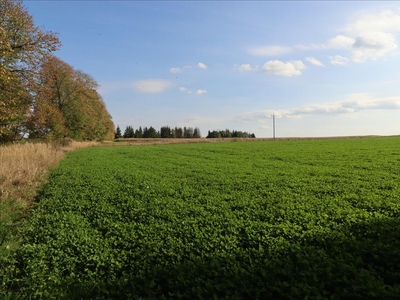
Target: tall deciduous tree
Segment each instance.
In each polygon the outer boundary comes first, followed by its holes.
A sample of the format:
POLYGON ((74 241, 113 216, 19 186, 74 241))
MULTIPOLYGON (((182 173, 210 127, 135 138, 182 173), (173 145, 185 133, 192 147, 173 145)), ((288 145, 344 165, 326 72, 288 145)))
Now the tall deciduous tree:
POLYGON ((44 58, 38 73, 38 84, 33 87, 33 97, 31 115, 29 119, 30 137, 41 138, 62 138, 68 136, 69 130, 67 129, 65 115, 72 119, 77 119, 76 115, 81 113, 77 109, 75 114, 71 114, 71 109, 72 103, 76 98, 77 85, 74 81, 74 70, 71 66, 54 56, 49 55, 44 58), (50 113, 55 111, 59 113, 50 113))
POLYGON ((11 140, 17 135, 24 125, 24 117, 28 113, 31 100, 30 88, 36 84, 35 80, 38 67, 44 55, 50 52, 57 50, 60 45, 58 38, 54 33, 44 31, 42 28, 35 26, 32 18, 23 6, 21 1, 15 0, 0 0, 0 141, 11 140))
POLYGON ((101 97, 96 90, 98 86, 97 82, 89 75, 72 67, 58 58, 51 55, 47 55, 42 64, 38 76, 38 83, 33 89, 32 93, 34 100, 32 103, 31 114, 29 119, 30 137, 53 139, 57 139, 67 137, 77 140, 101 140, 114 138, 114 127, 109 114, 101 97))

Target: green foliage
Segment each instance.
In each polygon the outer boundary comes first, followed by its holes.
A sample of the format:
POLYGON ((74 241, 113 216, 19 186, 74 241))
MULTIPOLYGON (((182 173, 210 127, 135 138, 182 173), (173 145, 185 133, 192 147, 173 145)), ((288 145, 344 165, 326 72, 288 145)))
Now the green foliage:
POLYGON ((155 138, 159 137, 159 133, 151 126, 149 128, 145 127, 144 126, 143 133, 143 138, 155 138))
POLYGON ((400 293, 400 163, 399 138, 361 139, 220 143, 91 148, 71 153, 53 173, 50 180, 40 193, 37 206, 31 213, 21 233, 25 242, 4 266, 0 296, 11 299, 170 299, 396 299, 400 293))
POLYGON ((168 126, 163 126, 162 128, 161 126, 160 133, 160 137, 163 138, 171 138, 173 137, 172 134, 171 128, 168 126))
POLYGON ((228 129, 224 130, 218 130, 208 131, 208 134, 206 138, 254 138, 256 137, 254 133, 251 133, 233 130, 232 132, 228 129))
POLYGON ((60 42, 54 33, 45 31, 40 27, 35 26, 33 19, 22 5, 22 1, 14 0, 0 0, 0 143, 10 142, 28 136, 33 139, 40 139, 48 141, 62 139, 66 137, 78 140, 110 140, 114 138, 114 125, 101 97, 96 91, 97 83, 89 75, 74 69, 66 63, 49 54, 59 48, 60 42))
POLYGON ((168 126, 161 126, 160 131, 156 131, 156 129, 151 126, 149 128, 145 127, 144 128, 140 127, 135 131, 132 126, 127 126, 124 133, 123 138, 159 138, 157 137, 164 138, 201 138, 201 133, 198 127, 192 128, 194 127, 188 127, 180 128, 176 127, 172 129, 168 126))
POLYGON ((122 137, 121 129, 120 129, 119 125, 117 125, 115 133, 115 139, 117 139, 122 137))
POLYGON ((24 134, 26 118, 32 98, 30 92, 31 86, 35 84, 36 78, 36 68, 43 56, 50 52, 55 51, 60 45, 58 39, 53 33, 44 31, 43 28, 35 26, 32 18, 23 6, 21 1, 15 0, 0 0, 0 142, 8 142, 20 138, 24 134))
POLYGON ((133 138, 134 136, 134 130, 132 126, 127 126, 124 132, 123 137, 126 138, 133 138))
POLYGON ((35 95, 29 120, 29 137, 55 140, 67 137, 76 140, 97 140, 114 139, 114 127, 109 114, 101 97, 96 90, 98 84, 92 77, 82 71, 76 70, 68 64, 53 56, 48 55, 43 62, 38 76, 40 80, 38 85, 34 89, 35 95))
POLYGON ((135 133, 134 137, 137 138, 142 138, 143 136, 143 131, 141 127, 139 127, 139 128, 135 130, 135 133))
POLYGON ((0 203, 0 265, 4 259, 14 250, 18 243, 18 237, 17 233, 18 225, 21 220, 23 213, 26 208, 25 206, 15 200, 5 198, 0 203))

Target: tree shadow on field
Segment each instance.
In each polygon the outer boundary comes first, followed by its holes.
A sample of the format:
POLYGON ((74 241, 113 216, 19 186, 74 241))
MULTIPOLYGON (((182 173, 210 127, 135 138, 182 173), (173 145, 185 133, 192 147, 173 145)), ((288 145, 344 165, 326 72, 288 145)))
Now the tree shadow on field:
POLYGON ((157 266, 134 273, 127 269, 113 280, 94 285, 89 283, 69 284, 67 299, 87 299, 91 298, 104 299, 400 299, 400 219, 393 219, 387 220, 378 220, 350 225, 341 229, 340 234, 333 236, 315 236, 293 242, 294 246, 260 250, 244 246, 250 242, 243 238, 236 254, 215 253, 201 257, 190 256, 181 264, 157 266))

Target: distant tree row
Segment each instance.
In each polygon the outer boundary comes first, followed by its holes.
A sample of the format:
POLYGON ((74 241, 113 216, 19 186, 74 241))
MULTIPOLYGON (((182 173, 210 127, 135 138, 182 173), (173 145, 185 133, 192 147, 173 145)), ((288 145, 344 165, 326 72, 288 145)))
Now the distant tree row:
POLYGON ((115 134, 115 138, 122 138, 120 137, 127 138, 201 138, 201 133, 198 127, 192 128, 194 127, 178 127, 172 128, 168 126, 163 126, 158 132, 153 126, 147 127, 143 127, 145 128, 140 127, 135 130, 132 126, 127 126, 123 134, 122 134, 121 130, 119 126, 117 126, 115 134))
POLYGON ((102 99, 96 90, 98 86, 97 82, 89 75, 74 68, 51 54, 60 48, 61 44, 56 34, 46 31, 42 27, 37 27, 20 0, 0 0, 0 142, 10 142, 27 137, 36 139, 53 140, 68 138, 79 140, 95 140, 112 139, 114 135, 114 125, 102 99))
MULTIPOLYGON (((115 134, 115 138, 181 138, 201 138, 201 133, 199 127, 178 127, 172 128, 168 126, 164 126, 158 131, 152 126, 144 128, 140 127, 135 130, 132 126, 127 126, 123 134, 119 126, 117 126, 115 134)), ((227 130, 220 130, 208 131, 208 134, 206 138, 256 138, 255 134, 246 132, 226 129, 227 130)))
POLYGON ((231 131, 228 129, 224 130, 220 130, 208 131, 208 134, 206 138, 254 138, 256 137, 254 133, 250 133, 241 131, 237 131, 235 130, 231 131))

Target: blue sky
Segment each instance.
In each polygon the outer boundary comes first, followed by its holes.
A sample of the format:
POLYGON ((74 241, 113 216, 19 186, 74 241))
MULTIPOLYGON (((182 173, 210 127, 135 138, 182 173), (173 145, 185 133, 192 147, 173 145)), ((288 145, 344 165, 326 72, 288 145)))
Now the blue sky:
POLYGON ((296 137, 400 134, 400 6, 397 2, 325 1, 254 1, 68 1, 23 1, 37 25, 58 33, 63 46, 55 55, 71 65, 91 75, 100 85, 99 90, 115 123, 124 130, 127 125, 159 128, 163 125, 200 127, 203 137, 209 130, 226 129, 248 131, 259 137, 272 137, 272 114, 276 115, 276 133, 278 137, 296 137))

